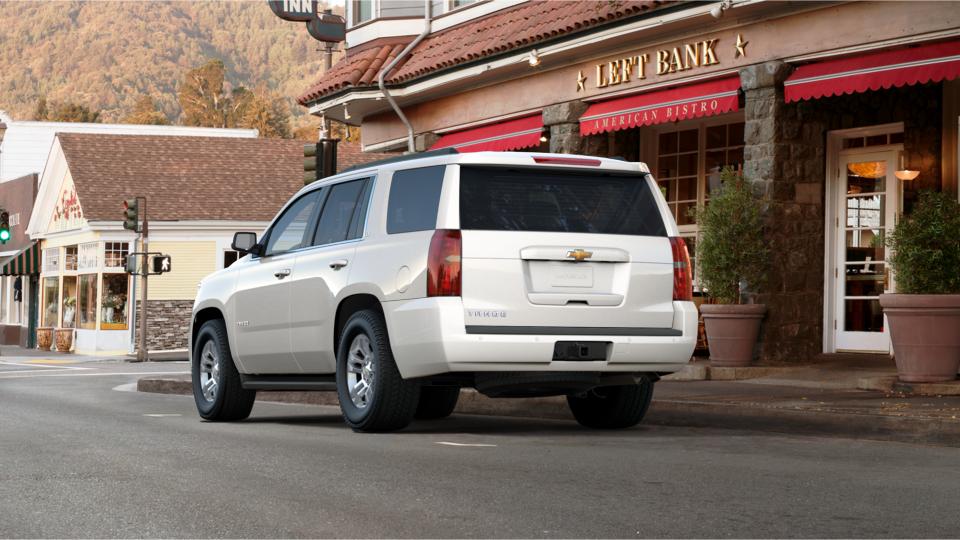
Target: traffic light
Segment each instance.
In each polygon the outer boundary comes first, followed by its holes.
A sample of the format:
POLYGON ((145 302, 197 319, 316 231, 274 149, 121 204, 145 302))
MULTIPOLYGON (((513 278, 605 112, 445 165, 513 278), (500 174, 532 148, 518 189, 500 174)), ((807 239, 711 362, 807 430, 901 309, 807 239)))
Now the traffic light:
POLYGON ((124 200, 124 223, 123 225, 124 229, 131 230, 136 232, 139 231, 139 211, 138 200, 135 198, 124 200))
POLYGON ((304 183, 309 184, 317 180, 336 174, 337 170, 337 149, 338 139, 326 139, 326 138, 317 143, 304 145, 304 183))
POLYGON ((9 213, 6 211, 2 211, 0 214, 0 243, 5 244, 11 237, 9 222, 9 213))

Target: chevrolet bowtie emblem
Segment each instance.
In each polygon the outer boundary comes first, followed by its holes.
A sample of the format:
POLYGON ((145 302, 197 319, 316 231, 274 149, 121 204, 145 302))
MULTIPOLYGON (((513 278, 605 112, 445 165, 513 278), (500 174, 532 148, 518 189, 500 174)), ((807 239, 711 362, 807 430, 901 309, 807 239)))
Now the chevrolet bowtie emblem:
POLYGON ((592 257, 593 253, 582 249, 575 249, 567 252, 566 257, 575 259, 577 262, 581 262, 592 257))

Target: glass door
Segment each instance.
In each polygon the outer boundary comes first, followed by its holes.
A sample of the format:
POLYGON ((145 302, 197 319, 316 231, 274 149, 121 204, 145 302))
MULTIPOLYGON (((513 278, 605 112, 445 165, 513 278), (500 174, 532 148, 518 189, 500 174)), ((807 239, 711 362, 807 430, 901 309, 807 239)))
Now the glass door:
POLYGON ((897 159, 897 151, 884 151, 841 155, 839 186, 836 202, 838 219, 836 225, 837 264, 834 272, 837 304, 834 313, 836 346, 837 350, 860 351, 889 351, 889 337, 878 295, 895 290, 886 259, 887 250, 883 242, 894 223, 899 204, 897 179, 894 175, 897 159))

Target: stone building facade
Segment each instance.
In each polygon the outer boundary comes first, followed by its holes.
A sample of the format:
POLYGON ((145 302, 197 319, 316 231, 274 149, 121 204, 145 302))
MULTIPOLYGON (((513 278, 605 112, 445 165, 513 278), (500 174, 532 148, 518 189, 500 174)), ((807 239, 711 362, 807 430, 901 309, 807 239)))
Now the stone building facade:
MULTIPOLYGON (((414 129, 417 151, 453 146, 460 151, 516 149, 617 157, 646 163, 659 183, 694 256, 698 228, 687 209, 706 202, 719 181, 717 171, 722 165, 737 167, 753 186, 764 212, 763 236, 770 249, 766 284, 748 292, 749 300, 768 305, 758 354, 766 363, 800 362, 825 352, 889 352, 889 342, 876 296, 896 289, 896 279, 887 270, 881 238, 924 188, 957 194, 960 108, 960 12, 948 4, 933 2, 846 2, 812 3, 752 2, 685 3, 630 1, 603 3, 561 3, 534 1, 481 3, 461 11, 455 25, 438 16, 430 34, 385 79, 414 129), (509 126, 531 124, 532 115, 539 115, 540 139, 509 126), (916 180, 899 180, 894 171, 918 170, 916 180)), ((410 34, 370 40, 376 17, 354 32, 348 28, 347 56, 299 99, 311 112, 362 126, 365 149, 380 151, 405 147, 406 128, 396 117, 362 73, 377 73, 379 54, 409 40, 423 27, 410 20, 410 34)), ((383 29, 388 33, 402 26, 391 20, 383 29)))

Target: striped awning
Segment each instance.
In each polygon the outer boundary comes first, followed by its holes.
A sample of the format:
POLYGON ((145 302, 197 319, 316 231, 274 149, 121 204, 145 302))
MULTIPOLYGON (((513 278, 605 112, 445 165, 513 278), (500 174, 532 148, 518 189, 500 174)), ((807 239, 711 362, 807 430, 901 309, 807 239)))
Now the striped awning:
POLYGON ((580 135, 591 135, 606 132, 721 114, 738 110, 740 81, 738 75, 721 79, 690 84, 674 88, 643 93, 594 103, 588 108, 580 119, 580 135))
POLYGON ((824 61, 801 66, 784 82, 785 102, 790 102, 897 87, 954 79, 960 76, 960 41, 924 45, 902 49, 869 53, 852 57, 824 61))
POLYGON ((33 242, 32 244, 15 255, 0 269, 0 275, 38 275, 40 272, 40 250, 38 242, 33 242))
POLYGON ((509 151, 538 146, 541 142, 544 129, 542 121, 542 113, 530 116, 496 123, 443 135, 429 150, 434 150, 451 147, 460 152, 499 151, 509 151))

